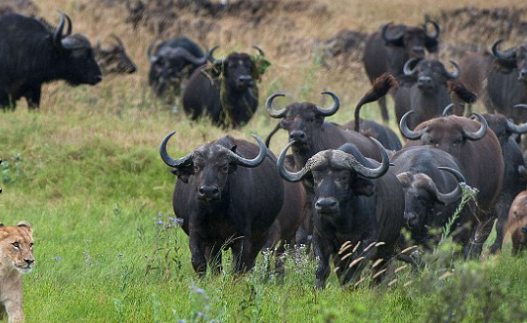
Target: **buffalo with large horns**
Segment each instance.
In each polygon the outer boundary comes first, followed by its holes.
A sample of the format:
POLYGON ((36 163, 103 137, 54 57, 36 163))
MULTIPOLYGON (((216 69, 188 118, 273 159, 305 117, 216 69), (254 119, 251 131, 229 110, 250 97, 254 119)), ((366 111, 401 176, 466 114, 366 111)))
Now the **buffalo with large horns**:
POLYGON ((173 168, 173 172, 178 178, 173 197, 173 205, 176 217, 183 220, 182 228, 188 235, 193 268, 200 275, 205 274, 208 264, 214 273, 221 270, 222 249, 232 249, 234 267, 237 272, 249 270, 253 267, 257 256, 268 239, 271 227, 282 208, 284 201, 284 183, 278 174, 275 157, 267 149, 264 143, 258 137, 252 136, 258 141, 258 146, 245 141, 227 136, 206 144, 181 158, 171 158, 167 152, 167 143, 174 133, 170 133, 161 143, 160 152, 162 160, 169 166, 173 168))
MULTIPOLYGON (((525 166, 521 150, 514 137, 520 135, 527 133, 527 123, 520 125, 515 124, 504 116, 500 114, 484 114, 483 116, 499 141, 504 162, 504 167, 503 188, 494 207, 495 217, 497 218, 496 231, 496 237, 494 242, 489 248, 491 253, 495 253, 501 250, 505 232, 504 232, 510 207, 515 197, 526 188, 524 175, 525 171, 525 166)), ((514 107, 517 108, 527 109, 527 105, 520 104, 514 107)), ((448 109, 445 109, 444 115, 448 114, 448 109)))
POLYGON ((404 220, 411 233, 411 237, 413 241, 429 250, 431 249, 430 240, 435 243, 438 237, 430 233, 431 229, 441 229, 452 218, 462 196, 462 192, 458 182, 466 182, 459 164, 455 158, 444 151, 434 148, 422 146, 404 148, 396 153, 390 160, 394 165, 393 170, 403 187, 405 194, 405 205, 404 220))
POLYGON ((203 116, 210 118, 213 124, 225 127, 240 127, 248 123, 255 113, 258 106, 258 90, 257 83, 266 69, 259 68, 265 54, 260 48, 253 46, 258 52, 258 56, 253 57, 246 53, 233 52, 224 59, 216 59, 213 55, 216 46, 209 53, 209 59, 213 62, 211 68, 205 69, 201 68, 194 71, 188 82, 183 94, 183 107, 186 114, 193 120, 203 116))
MULTIPOLYGON (((372 140, 354 131, 346 129, 332 122, 325 121, 326 117, 333 115, 340 109, 340 100, 336 94, 330 91, 321 93, 332 98, 333 102, 332 106, 328 108, 323 108, 309 102, 295 102, 281 109, 274 108, 273 101, 285 94, 272 94, 265 103, 270 116, 281 120, 267 138, 266 143, 268 147, 273 136, 280 128, 288 132, 290 141, 294 142, 292 147, 293 155, 288 157, 295 170, 304 166, 308 159, 320 151, 328 149, 335 149, 346 143, 354 143, 365 156, 378 160, 382 159, 375 144, 372 140)), ((298 237, 299 243, 306 244, 312 231, 311 216, 308 214, 304 223, 300 228, 298 237)), ((312 179, 309 175, 303 182, 309 203, 313 195, 312 179)), ((307 212, 311 213, 311 207, 306 207, 307 212)))
POLYGON ((170 88, 170 93, 177 97, 179 96, 183 82, 190 77, 194 71, 205 64, 208 58, 197 43, 186 37, 179 37, 174 39, 166 40, 155 46, 155 43, 150 44, 147 50, 147 56, 151 64, 149 72, 149 84, 157 96, 163 96, 170 88))
MULTIPOLYGON (((395 76, 402 75, 405 62, 412 58, 425 58, 425 50, 431 53, 436 52, 438 48, 440 29, 436 22, 428 21, 421 27, 401 25, 394 25, 388 24, 381 26, 380 31, 374 33, 367 39, 364 51, 363 61, 367 75, 372 83, 382 74, 387 72, 395 76), (427 24, 431 24, 435 31, 431 35, 427 31, 427 24)), ((383 120, 388 121, 388 112, 386 108, 386 102, 383 96, 379 101, 383 120)))
POLYGON ((290 142, 283 150, 278 159, 278 167, 281 175, 286 181, 297 182, 309 176, 313 178, 314 197, 311 201, 313 210, 313 221, 314 225, 313 246, 318 265, 316 276, 316 288, 323 288, 330 273, 330 258, 334 258, 335 270, 342 284, 346 284, 358 274, 368 260, 388 261, 392 257, 396 243, 400 238, 400 230, 403 224, 404 196, 402 188, 394 174, 389 169, 389 160, 387 154, 381 144, 377 142, 378 148, 382 156, 381 164, 364 156, 354 144, 345 144, 337 150, 324 150, 312 156, 300 170, 292 173, 285 168, 284 163, 287 151, 295 142, 290 142))
POLYGON ((408 140, 404 147, 428 145, 445 151, 457 159, 469 186, 478 189, 477 199, 477 207, 460 219, 459 231, 455 232, 458 241, 464 245, 465 255, 471 257, 478 256, 481 252, 483 244, 489 236, 494 220, 493 211, 502 188, 504 169, 504 163, 499 142, 493 131, 488 131, 488 124, 483 116, 476 114, 477 121, 462 117, 454 116, 440 117, 429 120, 418 125, 415 130, 409 130, 406 120, 414 111, 409 111, 402 118, 400 124, 401 132, 408 140))
POLYGON ((70 19, 66 14, 61 14, 59 25, 52 33, 47 25, 36 19, 16 14, 9 14, 0 18, 0 107, 15 108, 17 100, 23 97, 27 100, 29 108, 38 108, 40 104, 42 84, 57 80, 64 80, 71 85, 89 84, 93 86, 102 80, 101 71, 94 58, 90 42, 85 36, 78 34, 71 34, 73 27, 70 19), (63 31, 67 23, 66 33, 63 31))

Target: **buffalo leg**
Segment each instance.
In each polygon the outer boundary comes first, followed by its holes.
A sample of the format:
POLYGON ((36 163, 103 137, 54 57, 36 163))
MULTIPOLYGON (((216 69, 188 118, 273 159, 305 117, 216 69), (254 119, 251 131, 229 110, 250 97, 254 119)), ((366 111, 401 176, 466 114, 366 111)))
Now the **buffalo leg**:
POLYGON ((487 239, 491 232, 494 223, 493 218, 491 218, 477 225, 472 235, 471 240, 469 244, 469 248, 466 255, 468 259, 472 258, 472 259, 476 258, 480 256, 483 248, 483 245, 487 239))
POLYGON ((387 108, 386 99, 386 97, 381 97, 378 101, 380 109, 383 122, 385 123, 389 122, 389 116, 387 108))
POLYGON ((194 269, 198 275, 203 276, 206 274, 207 264, 204 245, 201 237, 195 232, 191 231, 189 235, 189 242, 191 254, 191 259, 192 265, 194 269))
POLYGON ((316 274, 316 289, 324 289, 326 281, 329 276, 330 272, 330 265, 329 263, 330 253, 326 246, 319 235, 316 232, 313 237, 313 246, 316 259, 318 259, 318 262, 316 274))
POLYGON ((34 86, 28 88, 24 96, 26 98, 29 109, 34 109, 39 108, 41 97, 41 87, 39 86, 34 86))

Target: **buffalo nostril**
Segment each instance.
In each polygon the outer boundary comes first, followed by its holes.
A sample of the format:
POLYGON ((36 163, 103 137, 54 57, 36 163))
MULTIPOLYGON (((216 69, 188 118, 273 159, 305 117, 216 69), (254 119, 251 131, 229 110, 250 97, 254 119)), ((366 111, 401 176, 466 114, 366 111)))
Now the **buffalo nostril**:
POLYGON ((103 79, 102 75, 98 75, 96 78, 97 82, 103 81, 101 80, 103 79))
POLYGON ((416 54, 424 54, 425 51, 423 47, 419 46, 414 47, 412 48, 412 52, 416 54))

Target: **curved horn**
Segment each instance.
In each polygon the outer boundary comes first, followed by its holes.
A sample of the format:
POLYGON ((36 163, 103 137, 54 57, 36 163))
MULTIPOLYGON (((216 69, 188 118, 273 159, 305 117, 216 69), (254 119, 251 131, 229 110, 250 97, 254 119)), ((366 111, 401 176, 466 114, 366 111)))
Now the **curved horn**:
POLYGON ((399 124, 399 128, 403 136, 408 139, 412 140, 416 140, 421 138, 424 129, 420 132, 416 132, 409 129, 407 123, 407 118, 415 111, 411 110, 407 112, 406 112, 401 119, 399 124))
POLYGON ((169 140, 175 133, 175 131, 173 131, 164 138, 160 145, 160 154, 161 158, 168 166, 176 168, 188 166, 189 164, 192 160, 193 156, 193 152, 181 158, 177 159, 170 157, 167 151, 167 144, 169 140))
POLYGON ((452 103, 450 104, 444 108, 443 113, 442 111, 442 116, 445 117, 450 115, 451 113, 451 109, 453 108, 454 104, 452 103))
MULTIPOLYGON (((452 192, 448 193, 442 193, 438 191, 437 192, 437 196, 439 200, 440 201, 444 204, 447 205, 451 204, 459 200, 462 196, 462 191, 459 185, 456 185, 456 187, 452 192)), ((465 183, 466 181, 463 175, 458 171, 454 169, 447 167, 438 167, 439 170, 445 171, 450 173, 456 178, 459 183, 465 183)))
POLYGON ((55 46, 59 48, 62 48, 62 33, 64 28, 65 20, 65 16, 62 12, 60 15, 61 15, 60 19, 59 24, 55 30, 53 34, 53 41, 55 46))
POLYGON ((279 93, 275 93, 270 96, 266 101, 266 105, 269 115, 274 118, 282 118, 284 117, 286 112, 286 108, 280 110, 276 110, 272 105, 273 101, 276 97, 283 97, 286 95, 279 93))
POLYGON ((258 143, 259 147, 259 154, 253 159, 249 159, 242 157, 231 150, 227 149, 228 153, 233 160, 235 164, 241 166, 249 168, 253 168, 259 166, 264 160, 267 155, 267 148, 265 144, 257 135, 251 135, 258 143))
POLYGON ((258 51, 260 55, 260 56, 265 57, 265 52, 259 47, 255 45, 251 46, 258 51))
POLYGON ((330 116, 336 113, 338 110, 340 106, 340 101, 337 95, 334 93, 330 91, 325 91, 320 94, 324 95, 328 95, 332 97, 334 101, 334 104, 328 109, 324 109, 317 106, 317 111, 319 115, 324 116, 330 116))
POLYGON ((63 38, 66 37, 70 36, 72 32, 72 22, 70 18, 67 14, 64 14, 67 21, 68 25, 66 32, 66 33, 63 37, 63 38))
MULTIPOLYGON (((512 122, 509 120, 507 120, 507 122, 506 126, 507 130, 513 133, 522 134, 527 132, 527 122, 521 125, 517 125, 512 122)), ((527 105, 525 104, 518 104, 513 107, 515 108, 519 108, 526 109, 527 111, 527 105)))
POLYGON ((346 154, 346 162, 348 167, 356 172, 366 178, 373 179, 378 178, 382 176, 388 171, 390 164, 389 158, 387 153, 385 149, 379 141, 372 137, 368 137, 375 142, 379 149, 382 157, 381 164, 376 168, 372 169, 365 166, 358 161, 354 156, 350 154, 346 154))
POLYGON ((310 165, 309 160, 304 166, 301 170, 295 173, 290 172, 285 168, 284 161, 288 150, 296 141, 290 141, 281 152, 277 161, 277 166, 280 174, 283 179, 289 182, 298 182, 302 180, 310 171, 310 165))
POLYGON ((173 49, 172 52, 175 55, 179 55, 186 60, 194 65, 202 65, 206 63, 208 59, 208 57, 206 56, 199 58, 195 56, 187 50, 185 48, 179 47, 180 48, 173 49))
POLYGON ((509 60, 514 58, 516 54, 515 53, 514 51, 510 51, 507 53, 503 53, 498 50, 498 47, 501 42, 502 44, 503 39, 501 39, 497 41, 492 45, 492 53, 497 59, 504 60, 509 60))
POLYGON ((155 41, 148 46, 147 51, 147 56, 150 62, 154 62, 158 60, 158 57, 152 55, 152 51, 154 46, 155 41))
POLYGON ((481 127, 475 132, 471 132, 465 129, 463 129, 463 136, 470 140, 478 140, 483 138, 486 134, 488 129, 488 125, 487 122, 483 116, 477 113, 473 113, 473 114, 478 120, 481 124, 481 127))
POLYGON ((111 34, 110 37, 116 41, 119 46, 119 47, 124 48, 124 45, 122 41, 117 35, 113 34, 111 34))
POLYGON ((461 70, 459 66, 455 61, 451 60, 450 61, 450 62, 454 67, 456 70, 456 72, 452 73, 448 72, 445 67, 445 69, 444 72, 448 79, 456 79, 459 77, 461 70))
POLYGON ((387 32, 388 28, 392 23, 391 22, 387 24, 386 24, 381 27, 381 36, 385 41, 390 42, 396 42, 401 40, 404 35, 404 33, 399 33, 394 36, 388 36, 387 32))
POLYGON ((217 45, 210 49, 207 55, 208 60, 213 63, 215 64, 224 61, 222 60, 217 60, 214 56, 214 51, 215 51, 220 47, 218 46, 217 45))
POLYGON ((427 20, 425 23, 425 32, 426 36, 432 39, 436 39, 438 38, 440 33, 440 29, 439 25, 435 22, 431 20, 427 20), (427 33, 426 26, 427 28, 427 24, 432 24, 435 30, 435 33, 431 35, 427 33))
POLYGON ((416 58, 418 57, 410 59, 406 62, 403 68, 403 71, 406 76, 412 76, 415 72, 415 71, 411 66, 414 62, 419 61, 423 58, 416 58))

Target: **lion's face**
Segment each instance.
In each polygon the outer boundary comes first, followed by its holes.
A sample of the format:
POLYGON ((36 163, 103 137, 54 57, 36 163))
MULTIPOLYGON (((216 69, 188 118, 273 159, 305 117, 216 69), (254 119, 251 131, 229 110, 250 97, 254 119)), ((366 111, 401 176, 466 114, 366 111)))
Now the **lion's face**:
POLYGON ((33 243, 32 230, 29 224, 22 222, 15 226, 5 226, 0 223, 0 261, 4 264, 13 268, 14 268, 23 274, 28 273, 33 269, 35 262, 33 254, 33 243))

